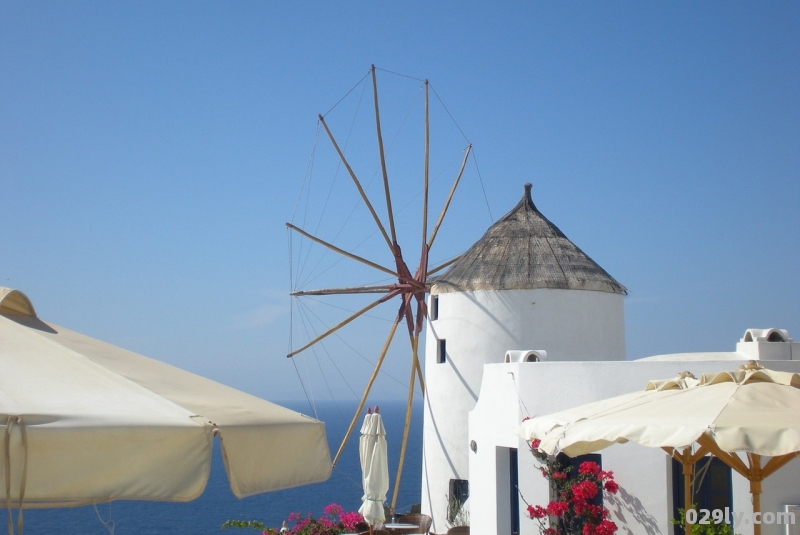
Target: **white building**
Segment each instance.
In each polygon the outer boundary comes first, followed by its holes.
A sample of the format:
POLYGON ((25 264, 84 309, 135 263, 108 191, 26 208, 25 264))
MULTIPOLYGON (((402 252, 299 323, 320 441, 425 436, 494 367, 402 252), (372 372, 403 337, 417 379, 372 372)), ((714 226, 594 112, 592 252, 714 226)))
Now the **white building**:
MULTIPOLYGON (((513 433, 523 417, 544 414, 643 388, 649 379, 672 377, 687 369, 696 375, 735 368, 742 360, 757 359, 771 369, 800 372, 800 344, 794 343, 786 331, 749 329, 732 352, 665 355, 625 362, 623 297, 626 289, 581 251, 534 207, 528 184, 521 203, 500 220, 443 275, 433 281, 425 360, 427 388, 424 413, 422 510, 434 518, 431 532, 444 533, 447 529, 448 498, 459 498, 468 491, 471 532, 482 535, 539 534, 535 523, 525 517, 525 503, 547 504, 549 487, 538 471, 525 442, 513 433)), ((668 520, 674 517, 672 461, 661 451, 628 444, 602 450, 603 468, 613 470, 622 491, 606 503, 623 535, 670 535, 674 530, 668 520)), ((785 505, 800 503, 800 460, 794 460, 764 482, 762 511, 783 511, 785 505)), ((734 511, 751 511, 748 481, 729 471, 720 474, 729 481, 726 498, 734 511)), ((763 525, 763 535, 786 534, 786 526, 763 525)), ((752 526, 739 526, 737 534, 751 535, 752 526)))

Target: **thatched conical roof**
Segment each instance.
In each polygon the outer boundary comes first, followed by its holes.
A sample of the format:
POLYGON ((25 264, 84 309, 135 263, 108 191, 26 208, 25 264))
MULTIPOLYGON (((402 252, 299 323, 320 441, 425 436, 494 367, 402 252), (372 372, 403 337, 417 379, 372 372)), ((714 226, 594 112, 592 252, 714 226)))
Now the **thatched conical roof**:
POLYGON ((516 207, 489 228, 482 238, 468 250, 443 274, 432 279, 431 293, 435 294, 459 291, 529 289, 541 288, 587 290, 626 294, 627 290, 573 243, 552 223, 538 211, 531 198, 531 184, 526 184, 524 195, 516 207))

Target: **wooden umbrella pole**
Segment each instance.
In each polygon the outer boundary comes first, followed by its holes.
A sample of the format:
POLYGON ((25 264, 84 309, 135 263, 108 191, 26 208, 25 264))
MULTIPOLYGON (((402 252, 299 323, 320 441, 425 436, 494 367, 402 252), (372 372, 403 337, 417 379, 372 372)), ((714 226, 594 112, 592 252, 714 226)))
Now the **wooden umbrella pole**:
POLYGON ((356 424, 374 382, 381 367, 383 361, 387 353, 399 323, 399 316, 391 329, 369 381, 359 403, 358 407, 341 444, 334 458, 332 465, 335 466, 356 424))
POLYGON ((386 165, 384 148, 380 118, 378 96, 376 73, 375 65, 371 65, 371 70, 373 85, 374 103, 376 123, 377 135, 382 173, 390 228, 392 243, 397 243, 389 185, 388 180, 388 175, 386 165))
POLYGON ((369 201, 358 179, 344 156, 326 123, 322 115, 318 115, 319 119, 326 131, 334 147, 356 186, 361 196, 373 217, 376 224, 384 237, 387 244, 392 250, 392 243, 386 231, 372 205, 369 201))
POLYGON ((694 468, 694 464, 692 460, 692 456, 691 447, 687 447, 681 454, 679 458, 682 464, 684 481, 684 516, 685 522, 684 527, 685 531, 685 535, 691 535, 692 531, 692 525, 688 520, 688 511, 693 505, 692 479, 694 468))
POLYGON ((460 169, 443 208, 439 218, 435 226, 432 234, 428 242, 428 247, 431 247, 448 209, 450 203, 464 171, 467 160, 470 153, 472 145, 468 145, 468 146, 460 169))
MULTIPOLYGON (((754 515, 761 512, 761 503, 762 483, 761 456, 753 453, 748 453, 747 456, 750 464, 749 469, 751 475, 750 480, 750 491, 752 496, 753 512, 754 515)), ((761 535, 761 522, 755 523, 754 521, 754 535, 761 535)))
POLYGON ((416 371, 416 367, 412 365, 411 377, 410 378, 407 405, 404 428, 400 454, 391 505, 390 510, 394 514, 402 472, 410 425, 414 386, 416 371))
POLYGON ((385 267, 348 252, 326 241, 316 237, 294 225, 287 222, 286 226, 291 229, 312 240, 342 255, 367 265, 399 279, 405 279, 401 275, 385 267))

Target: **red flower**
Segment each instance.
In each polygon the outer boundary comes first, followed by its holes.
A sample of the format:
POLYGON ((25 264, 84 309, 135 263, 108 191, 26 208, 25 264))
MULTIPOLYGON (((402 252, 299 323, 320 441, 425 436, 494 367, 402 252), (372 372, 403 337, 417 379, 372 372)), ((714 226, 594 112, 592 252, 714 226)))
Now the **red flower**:
POLYGON ((561 472, 555 472, 552 474, 552 478, 558 480, 566 480, 568 476, 565 473, 561 472))
POLYGON ((613 479, 613 471, 600 471, 597 475, 598 479, 603 480, 609 479, 613 479))
POLYGON ((598 464, 591 461, 587 461, 582 463, 579 467, 578 472, 579 474, 592 475, 597 475, 600 471, 600 467, 598 464))
POLYGON ((585 501, 593 499, 597 495, 598 489, 597 485, 594 482, 587 480, 574 484, 571 489, 573 494, 573 500, 578 501, 585 501))
POLYGON ((553 501, 548 504, 547 508, 547 512, 551 515, 556 516, 560 516, 566 513, 569 509, 569 505, 567 502, 553 501))
POLYGON ((527 508, 529 516, 532 518, 544 518, 548 513, 547 509, 540 506, 533 506, 529 505, 527 508))
POLYGON ((540 446, 541 442, 541 440, 537 438, 538 439, 534 439, 531 443, 531 448, 536 449, 540 446))
POLYGON ((612 535, 618 530, 617 526, 614 522, 607 520, 603 520, 594 530, 595 535, 612 535))
POLYGON ((531 417, 529 416, 527 416, 523 418, 522 422, 524 422, 531 419, 531 417))
POLYGON ((604 489, 608 492, 612 494, 616 494, 619 488, 619 486, 616 482, 612 480, 609 480, 604 483, 604 489))
POLYGON ((591 523, 588 522, 584 524, 583 529, 582 528, 583 535, 592 535, 594 530, 594 528, 591 523))

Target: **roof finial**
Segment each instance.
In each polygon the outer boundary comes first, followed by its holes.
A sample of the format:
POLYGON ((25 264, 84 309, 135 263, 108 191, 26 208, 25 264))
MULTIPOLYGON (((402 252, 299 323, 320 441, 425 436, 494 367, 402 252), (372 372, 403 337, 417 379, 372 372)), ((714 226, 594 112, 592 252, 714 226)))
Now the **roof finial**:
POLYGON ((525 191, 521 203, 525 204, 534 209, 536 209, 532 199, 532 193, 531 195, 532 188, 532 184, 527 182, 524 186, 525 191))

